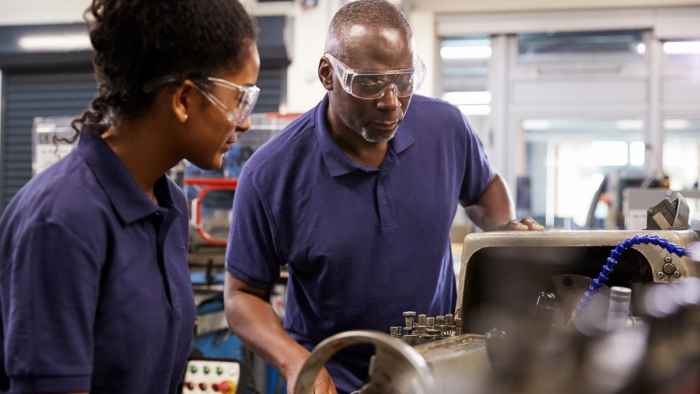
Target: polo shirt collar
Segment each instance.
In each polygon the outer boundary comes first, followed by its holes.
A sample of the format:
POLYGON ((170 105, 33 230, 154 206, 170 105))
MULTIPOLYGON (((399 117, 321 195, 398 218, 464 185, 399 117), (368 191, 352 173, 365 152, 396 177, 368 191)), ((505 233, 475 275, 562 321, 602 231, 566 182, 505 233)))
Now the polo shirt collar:
POLYGON ((158 199, 160 207, 155 205, 142 190, 132 175, 100 135, 91 131, 87 127, 83 127, 78 144, 77 151, 84 158, 93 174, 110 201, 115 211, 125 224, 131 223, 158 212, 165 215, 169 210, 178 215, 183 214, 175 205, 169 183, 165 175, 158 179, 154 187, 154 193, 158 199))
MULTIPOLYGON (((329 102, 328 93, 315 108, 315 114, 316 134, 322 155, 326 164, 331 176, 335 177, 344 175, 364 167, 349 158, 340 148, 333 139, 329 130, 328 130, 326 121, 329 102)), ((408 128, 404 121, 399 127, 394 137, 389 144, 389 149, 393 151, 397 155, 411 146, 415 142, 409 126, 408 128)))

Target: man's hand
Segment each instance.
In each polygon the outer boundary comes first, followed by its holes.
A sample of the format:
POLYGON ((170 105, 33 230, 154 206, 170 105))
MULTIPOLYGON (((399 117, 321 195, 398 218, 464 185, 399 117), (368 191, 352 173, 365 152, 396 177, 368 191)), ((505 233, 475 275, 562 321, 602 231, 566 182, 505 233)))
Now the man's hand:
POLYGON ((516 219, 511 220, 499 227, 499 230, 506 230, 525 231, 529 230, 540 231, 544 230, 544 226, 540 225, 531 217, 527 217, 519 221, 516 219))
MULTIPOLYGON (((302 346, 285 332, 278 317, 270 305, 269 301, 271 290, 256 287, 245 282, 226 272, 224 293, 226 318, 231 329, 245 345, 282 373, 288 383, 287 393, 294 393, 298 375, 309 356, 310 352, 302 346)), ((313 394, 337 394, 337 390, 327 370, 323 368, 315 378, 313 394)))
MULTIPOLYGON (((322 368, 319 372, 316 379, 314 383, 314 387, 313 394, 337 394, 336 388, 329 374, 325 368, 322 368)), ((291 376, 287 379, 287 394, 294 394, 299 371, 297 371, 291 376)))

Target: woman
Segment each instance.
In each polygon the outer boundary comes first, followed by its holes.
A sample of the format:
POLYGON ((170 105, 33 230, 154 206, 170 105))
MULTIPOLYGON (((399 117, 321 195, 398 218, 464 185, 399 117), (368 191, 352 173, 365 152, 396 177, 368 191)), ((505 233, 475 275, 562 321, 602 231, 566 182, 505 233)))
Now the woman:
POLYGON ((240 132, 249 129, 249 116, 259 91, 255 86, 259 69, 255 23, 237 0, 94 0, 86 12, 100 92, 84 115, 73 123, 82 125, 78 146, 71 153, 30 181, 15 197, 0 220, 0 305, 2 313, 0 328, 0 393, 175 393, 183 374, 194 327, 194 302, 187 262, 188 218, 186 201, 180 189, 163 174, 184 158, 202 169, 216 169, 240 132))

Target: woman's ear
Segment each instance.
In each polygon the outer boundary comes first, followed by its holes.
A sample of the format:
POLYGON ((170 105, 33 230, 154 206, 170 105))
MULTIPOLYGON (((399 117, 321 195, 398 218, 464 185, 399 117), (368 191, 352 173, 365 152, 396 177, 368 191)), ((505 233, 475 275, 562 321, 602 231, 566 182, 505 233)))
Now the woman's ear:
POLYGON ((323 86, 327 91, 331 91, 333 88, 333 69, 328 58, 322 57, 319 64, 318 71, 319 80, 320 80, 323 86))
POLYGON ((193 101, 194 99, 193 94, 197 91, 192 81, 187 78, 182 84, 176 87, 171 99, 171 109, 178 122, 185 123, 188 119, 190 110, 194 108, 193 101))

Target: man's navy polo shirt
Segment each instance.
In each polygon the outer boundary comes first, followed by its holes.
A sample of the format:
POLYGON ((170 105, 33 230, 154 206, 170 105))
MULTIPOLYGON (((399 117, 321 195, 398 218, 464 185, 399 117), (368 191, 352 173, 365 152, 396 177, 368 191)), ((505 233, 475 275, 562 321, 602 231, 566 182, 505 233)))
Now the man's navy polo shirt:
POLYGON ((161 207, 152 203, 122 163, 100 136, 84 130, 77 148, 33 179, 16 195, 0 220, 0 304, 2 312, 0 360, 0 393, 42 392, 141 393, 175 393, 184 371, 194 329, 194 301, 187 261, 188 223, 186 202, 181 190, 165 176, 157 181, 155 191, 161 207))
MULTIPOLYGON (((347 157, 335 143, 326 127, 327 97, 316 107, 299 118, 257 151, 245 165, 238 183, 233 205, 233 216, 226 262, 227 271, 250 285, 269 289, 279 277, 281 266, 287 264, 290 276, 284 326, 291 336, 309 349, 332 334, 353 329, 371 329, 389 333, 390 326, 404 325, 403 311, 411 310, 431 316, 455 312, 456 290, 449 232, 459 202, 468 206, 481 196, 490 182, 491 172, 482 144, 458 108, 439 100, 414 95, 403 122, 400 126, 379 169, 361 166, 347 157)), ((340 359, 353 374, 337 368, 333 361, 326 365, 339 389, 350 392, 359 388, 369 357, 346 352, 340 359)))

